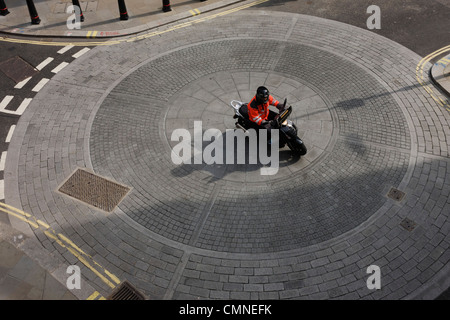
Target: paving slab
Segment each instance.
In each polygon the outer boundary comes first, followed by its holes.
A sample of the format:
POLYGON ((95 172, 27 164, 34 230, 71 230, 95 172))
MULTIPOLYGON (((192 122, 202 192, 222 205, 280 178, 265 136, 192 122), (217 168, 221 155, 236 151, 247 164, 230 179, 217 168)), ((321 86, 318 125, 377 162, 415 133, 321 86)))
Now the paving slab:
POLYGON ((0 228, 1 233, 0 242, 0 300, 77 300, 78 298, 58 279, 52 274, 48 264, 43 264, 42 262, 47 252, 41 251, 42 256, 37 260, 32 258, 31 254, 29 255, 27 250, 23 248, 25 242, 30 241, 25 235, 13 229, 6 224, 1 223, 0 228))
POLYGON ((244 0, 191 0, 169 1, 171 11, 163 13, 163 0, 141 0, 125 1, 128 16, 128 20, 121 20, 118 2, 113 0, 79 1, 84 20, 77 25, 74 12, 70 9, 72 2, 67 0, 52 0, 48 1, 34 1, 37 12, 41 22, 37 25, 32 25, 26 2, 5 1, 9 12, 7 16, 0 16, 0 33, 9 34, 15 36, 33 36, 40 37, 105 38, 122 36, 137 33, 177 21, 202 14, 243 1, 244 0))

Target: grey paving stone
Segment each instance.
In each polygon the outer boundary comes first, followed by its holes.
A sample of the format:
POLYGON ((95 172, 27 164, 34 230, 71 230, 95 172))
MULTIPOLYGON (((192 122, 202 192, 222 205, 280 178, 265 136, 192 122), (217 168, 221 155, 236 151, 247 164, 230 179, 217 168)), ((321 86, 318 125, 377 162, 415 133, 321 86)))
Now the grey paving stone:
MULTIPOLYGON (((425 289, 448 264, 449 202, 448 138, 448 113, 442 112, 415 79, 416 65, 421 58, 397 44, 369 31, 314 17, 274 12, 274 19, 251 19, 265 12, 246 10, 137 42, 95 48, 57 74, 33 100, 18 124, 16 144, 9 147, 19 161, 6 167, 14 185, 6 187, 6 199, 21 204, 24 210, 71 236, 78 245, 154 298, 193 299, 284 299, 307 298, 334 299, 391 299, 432 297, 425 289), (170 157, 170 132, 180 127, 192 131, 195 119, 224 130, 234 126, 228 104, 231 99, 249 99, 258 83, 266 84, 279 99, 287 95, 294 107, 293 118, 311 149, 307 156, 295 162, 284 157, 278 177, 261 177, 255 167, 233 166, 210 168, 204 164, 175 166, 170 157), (108 215, 59 194, 54 190, 78 167, 84 167, 133 188, 114 213, 108 215), (365 287, 366 267, 381 263, 383 290, 370 292, 365 287), (398 204, 385 196, 392 186, 407 192, 406 199, 398 204), (397 225, 406 217, 416 221, 417 227, 410 232, 397 225), (287 16, 295 18, 288 23, 277 23, 287 16)), ((35 234, 45 247, 68 260, 65 252, 39 230, 35 234)), ((105 291, 105 284, 93 273, 83 268, 83 274, 95 287, 105 291)))

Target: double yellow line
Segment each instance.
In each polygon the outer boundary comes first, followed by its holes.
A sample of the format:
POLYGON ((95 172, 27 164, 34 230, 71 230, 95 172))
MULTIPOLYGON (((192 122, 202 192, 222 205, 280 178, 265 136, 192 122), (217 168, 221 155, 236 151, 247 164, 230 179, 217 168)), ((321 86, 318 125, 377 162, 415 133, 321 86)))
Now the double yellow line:
POLYGON ((99 31, 88 31, 86 35, 87 38, 95 38, 98 32, 99 31))
MULTIPOLYGON (((0 211, 4 212, 17 218, 25 222, 33 228, 42 230, 46 236, 55 242, 61 247, 66 249, 95 274, 105 283, 111 288, 114 289, 116 285, 120 284, 120 280, 113 274, 104 268, 93 259, 90 255, 86 253, 67 237, 60 233, 56 233, 48 224, 23 211, 9 205, 0 202, 0 211)), ((94 298, 99 295, 97 294, 94 298)), ((88 299, 92 297, 91 295, 88 299)))
POLYGON ((107 300, 97 291, 94 292, 94 293, 89 296, 86 300, 107 300))
POLYGON ((442 63, 443 65, 445 62, 445 66, 449 64, 450 64, 450 58, 444 58, 440 59, 437 63, 438 64, 442 63))
POLYGON ((213 19, 222 16, 237 12, 244 9, 249 8, 253 6, 267 2, 268 0, 258 0, 244 5, 221 12, 201 18, 194 20, 193 23, 198 23, 213 19))
POLYGON ((191 15, 195 16, 201 14, 201 11, 198 9, 193 9, 188 11, 192 14, 191 15))
MULTIPOLYGON (((73 42, 61 42, 43 41, 35 40, 17 39, 5 37, 0 37, 0 41, 6 42, 31 44, 36 45, 59 46, 65 46, 69 45, 78 46, 105 46, 114 45, 126 42, 132 42, 143 39, 152 37, 157 35, 161 35, 172 31, 190 26, 196 23, 202 22, 233 13, 268 1, 270 0, 257 0, 247 4, 212 15, 211 15, 191 21, 175 25, 165 30, 150 32, 129 38, 105 41, 73 42)), ((87 37, 93 38, 97 35, 97 31, 89 31, 87 37)), ((197 8, 191 13, 195 16, 201 14, 197 8)))
POLYGON ((191 26, 195 24, 203 22, 214 19, 218 17, 230 14, 268 1, 270 0, 258 0, 232 9, 231 9, 211 15, 210 15, 190 21, 184 23, 178 24, 165 30, 152 32, 129 38, 128 39, 118 40, 118 42, 132 42, 152 37, 157 35, 161 35, 175 30, 191 26))
POLYGON ((434 58, 445 53, 450 52, 450 45, 442 48, 428 55, 422 59, 419 63, 416 68, 416 78, 420 85, 424 88, 434 101, 435 101, 442 107, 446 108, 447 111, 450 111, 450 107, 449 103, 436 95, 433 90, 426 82, 424 74, 424 68, 427 63, 434 58))

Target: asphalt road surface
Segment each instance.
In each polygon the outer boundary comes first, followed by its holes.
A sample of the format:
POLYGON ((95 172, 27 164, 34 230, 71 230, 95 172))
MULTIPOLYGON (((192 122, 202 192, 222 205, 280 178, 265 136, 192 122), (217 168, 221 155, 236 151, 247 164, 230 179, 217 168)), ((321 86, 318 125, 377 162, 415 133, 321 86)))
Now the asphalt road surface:
POLYGON ((356 1, 348 0, 339 1, 335 0, 274 0, 261 4, 257 7, 272 10, 290 12, 315 16, 339 21, 362 28, 367 28, 367 19, 371 16, 367 12, 367 8, 372 5, 380 6, 381 20, 381 30, 373 29, 374 32, 397 42, 423 56, 435 51, 449 44, 450 38, 450 0, 430 0, 426 1, 420 0, 360 0, 356 1))

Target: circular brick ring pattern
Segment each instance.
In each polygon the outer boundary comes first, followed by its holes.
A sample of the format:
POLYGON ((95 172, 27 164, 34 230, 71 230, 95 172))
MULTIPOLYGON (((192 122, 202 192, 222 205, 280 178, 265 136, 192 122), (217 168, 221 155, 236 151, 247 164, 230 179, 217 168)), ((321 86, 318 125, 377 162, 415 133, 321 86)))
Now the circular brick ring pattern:
POLYGON ((345 58, 313 47, 283 41, 247 39, 232 39, 200 43, 171 52, 148 62, 122 80, 110 93, 99 108, 91 129, 90 152, 94 169, 134 188, 119 206, 123 212, 146 228, 166 238, 198 248, 230 253, 263 253, 297 249, 329 240, 358 226, 376 212, 386 200, 387 189, 401 182, 407 170, 410 156, 410 138, 404 115, 394 99, 372 75, 345 58), (258 175, 243 168, 221 176, 202 165, 175 165, 171 160, 170 133, 173 128, 191 128, 196 119, 222 130, 234 125, 230 120, 233 113, 229 101, 237 98, 248 99, 260 83, 266 84, 278 98, 287 97, 296 110, 300 128, 312 128, 304 137, 306 145, 312 146, 309 156, 281 167, 279 173, 284 179, 269 176, 257 179, 258 175), (322 132, 312 131, 320 123, 322 132), (314 151, 320 147, 320 154, 314 151))

